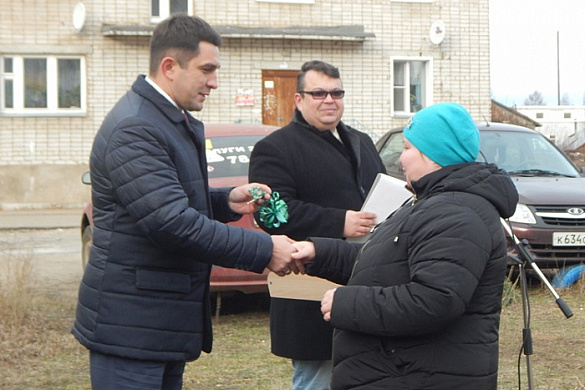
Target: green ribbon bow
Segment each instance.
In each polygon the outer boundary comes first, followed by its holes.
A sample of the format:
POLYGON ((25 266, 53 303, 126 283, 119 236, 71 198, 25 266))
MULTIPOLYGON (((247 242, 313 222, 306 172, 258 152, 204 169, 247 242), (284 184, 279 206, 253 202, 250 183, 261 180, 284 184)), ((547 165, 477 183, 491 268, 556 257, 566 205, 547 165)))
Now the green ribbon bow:
MULTIPOLYGON (((270 198, 259 208, 260 221, 268 228, 278 228, 281 224, 287 222, 288 214, 288 209, 286 204, 279 196, 278 192, 273 191, 270 198)), ((253 187, 249 191, 253 197, 253 201, 264 198, 266 192, 257 187, 253 187)))

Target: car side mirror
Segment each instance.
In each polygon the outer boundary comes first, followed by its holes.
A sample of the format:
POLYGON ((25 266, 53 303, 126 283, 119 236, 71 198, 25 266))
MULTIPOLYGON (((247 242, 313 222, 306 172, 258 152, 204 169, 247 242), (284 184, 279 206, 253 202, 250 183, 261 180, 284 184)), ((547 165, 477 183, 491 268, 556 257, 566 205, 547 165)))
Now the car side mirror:
POLYGON ((91 178, 90 173, 91 172, 87 171, 82 174, 81 179, 82 183, 87 185, 91 185, 91 178))

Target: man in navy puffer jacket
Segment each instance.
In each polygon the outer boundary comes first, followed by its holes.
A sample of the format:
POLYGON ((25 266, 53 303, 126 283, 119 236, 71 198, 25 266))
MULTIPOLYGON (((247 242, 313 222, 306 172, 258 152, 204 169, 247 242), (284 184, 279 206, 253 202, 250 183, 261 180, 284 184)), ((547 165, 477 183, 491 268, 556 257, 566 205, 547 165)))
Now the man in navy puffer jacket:
POLYGON ((76 319, 72 332, 79 342, 90 350, 90 375, 93 389, 181 389, 185 362, 197 359, 202 351, 210 352, 212 345, 211 320, 209 304, 209 277, 212 264, 261 273, 266 267, 282 275, 290 269, 298 271, 290 262, 291 240, 284 236, 273 236, 223 224, 257 210, 261 201, 248 204, 252 197, 248 189, 256 185, 270 193, 270 187, 255 183, 234 188, 208 189, 203 124, 191 116, 188 111, 200 111, 207 95, 218 86, 216 71, 220 66, 219 55, 220 37, 204 20, 183 15, 171 17, 158 25, 151 39, 149 76, 140 76, 107 116, 96 136, 90 158, 94 228, 93 246, 79 291, 76 319))

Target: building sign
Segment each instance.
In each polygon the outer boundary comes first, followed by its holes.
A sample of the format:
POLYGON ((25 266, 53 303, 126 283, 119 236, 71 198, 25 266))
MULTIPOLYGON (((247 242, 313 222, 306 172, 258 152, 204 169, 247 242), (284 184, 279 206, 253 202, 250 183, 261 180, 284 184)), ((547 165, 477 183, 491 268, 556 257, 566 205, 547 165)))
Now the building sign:
POLYGON ((254 106, 255 102, 254 94, 252 89, 238 89, 236 94, 235 103, 236 106, 254 106))

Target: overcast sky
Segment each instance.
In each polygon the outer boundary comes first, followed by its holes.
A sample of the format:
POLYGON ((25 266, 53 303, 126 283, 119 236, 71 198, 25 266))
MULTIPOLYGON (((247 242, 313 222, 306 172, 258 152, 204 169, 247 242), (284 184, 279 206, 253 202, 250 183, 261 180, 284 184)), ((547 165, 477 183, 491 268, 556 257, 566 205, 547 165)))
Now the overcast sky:
POLYGON ((536 90, 541 92, 547 105, 557 105, 559 85, 561 98, 565 93, 569 96, 570 103, 574 105, 584 105, 585 85, 585 0, 490 0, 490 28, 491 78, 492 98, 506 105, 523 105, 526 98, 536 90), (557 30, 559 35, 560 84, 557 75, 557 30))

